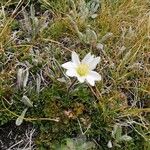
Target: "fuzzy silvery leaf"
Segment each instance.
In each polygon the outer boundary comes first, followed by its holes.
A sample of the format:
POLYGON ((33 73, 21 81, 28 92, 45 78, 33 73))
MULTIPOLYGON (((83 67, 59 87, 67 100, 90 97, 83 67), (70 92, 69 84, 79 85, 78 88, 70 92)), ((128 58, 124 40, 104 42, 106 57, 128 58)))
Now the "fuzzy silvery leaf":
POLYGON ((136 34, 132 27, 133 26, 130 26, 127 33, 126 37, 130 39, 134 37, 135 35, 136 37, 136 34))
POLYGON ((35 36, 37 35, 40 30, 39 21, 37 17, 34 17, 34 19, 32 19, 32 35, 35 36))
POLYGON ((30 6, 31 19, 34 20, 35 16, 35 9, 33 5, 30 6))
POLYGON ((136 62, 138 63, 135 63, 127 67, 127 68, 131 69, 135 68, 133 69, 142 69, 143 68, 142 63, 136 62))
POLYGON ((29 73, 28 69, 27 69, 23 71, 23 88, 25 88, 27 84, 29 75, 29 73))
POLYGON ((132 140, 132 137, 129 136, 125 134, 126 135, 124 135, 120 137, 120 141, 128 141, 132 140))
POLYGON ((85 7, 83 11, 82 9, 79 15, 80 17, 80 21, 82 22, 86 21, 85 20, 88 16, 89 12, 87 8, 85 7))
POLYGON ((94 148, 95 148, 95 144, 92 142, 87 142, 83 143, 80 147, 80 149, 85 150, 90 150, 94 148))
POLYGON ((34 20, 34 28, 37 29, 37 33, 38 32, 40 27, 39 26, 39 21, 37 17, 35 17, 34 20))
POLYGON ((25 95, 22 97, 22 101, 26 106, 31 107, 33 107, 33 102, 31 102, 29 98, 25 95))
POLYGON ((27 110, 27 109, 28 108, 24 109, 20 116, 16 119, 16 125, 19 126, 22 124, 25 114, 27 110))
POLYGON ((72 17, 71 15, 67 15, 69 20, 71 23, 71 24, 77 33, 78 34, 82 33, 80 32, 76 23, 72 17))
POLYGON ((6 18, 5 13, 5 7, 3 6, 1 6, 0 13, 0 18, 4 18, 5 19, 6 18))
POLYGON ((99 50, 103 50, 104 48, 103 44, 99 43, 96 45, 96 48, 99 50))
POLYGON ((36 90, 38 94, 40 91, 41 82, 41 78, 39 74, 38 73, 36 80, 36 90))
MULTIPOLYGON (((100 6, 100 4, 99 0, 90 0, 92 1, 88 2, 87 6, 89 10, 89 15, 92 17, 98 10, 100 6)), ((97 17, 97 15, 94 16, 97 17)))
POLYGON ((32 61, 35 66, 37 66, 39 62, 39 60, 34 58, 32 58, 32 61))
POLYGON ((40 31, 42 32, 48 25, 47 18, 48 20, 48 11, 45 11, 43 15, 39 21, 40 31))
POLYGON ((79 10, 81 11, 85 11, 86 7, 87 8, 85 0, 80 0, 79 3, 79 10))
POLYGON ((23 29, 25 28, 28 32, 29 34, 31 30, 31 24, 30 19, 27 12, 23 7, 22 10, 22 11, 24 19, 24 24, 21 26, 24 26, 23 29))
POLYGON ((84 22, 87 17, 88 17, 89 11, 86 5, 86 2, 83 0, 81 0, 79 4, 79 10, 78 14, 80 18, 80 21, 84 22))
POLYGON ((76 7, 75 2, 74 4, 74 0, 68 0, 70 5, 73 10, 75 16, 77 16, 76 7))
POLYGON ((96 43, 97 41, 97 34, 95 33, 96 32, 88 28, 86 31, 86 41, 88 44, 92 43, 96 43))
POLYGON ((28 81, 29 73, 28 69, 26 69, 20 68, 19 70, 18 68, 17 77, 17 83, 19 88, 23 88, 21 87, 25 88, 27 84, 28 81))
POLYGON ((98 15, 99 14, 95 14, 91 15, 91 19, 92 17, 93 19, 97 17, 98 15))
POLYGON ((115 123, 114 128, 112 132, 112 136, 115 140, 119 141, 121 136, 122 136, 122 127, 120 125, 116 124, 115 123))
POLYGON ((23 81, 23 68, 19 68, 21 69, 18 69, 17 76, 17 83, 19 88, 21 88, 23 81))
POLYGON ((67 140, 66 138, 66 144, 69 149, 74 150, 75 149, 75 145, 73 140, 68 138, 67 140))
POLYGON ((78 36, 80 40, 86 42, 86 36, 80 32, 78 32, 78 36))
POLYGON ((108 39, 108 38, 112 37, 113 33, 109 32, 107 33, 101 38, 100 43, 102 43, 108 39))
POLYGON ((125 45, 124 47, 123 45, 122 47, 120 47, 118 54, 118 56, 122 54, 126 49, 125 45))

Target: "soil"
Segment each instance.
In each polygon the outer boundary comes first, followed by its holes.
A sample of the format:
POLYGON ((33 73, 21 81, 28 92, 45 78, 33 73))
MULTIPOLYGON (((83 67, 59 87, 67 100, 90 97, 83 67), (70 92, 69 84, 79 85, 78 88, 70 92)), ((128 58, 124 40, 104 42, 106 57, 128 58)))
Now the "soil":
POLYGON ((33 127, 32 123, 25 122, 18 126, 15 125, 15 121, 12 121, 7 123, 2 126, 0 126, 0 150, 17 150, 26 149, 30 150, 30 149, 34 150, 35 148, 34 140, 37 135, 37 130, 33 127))

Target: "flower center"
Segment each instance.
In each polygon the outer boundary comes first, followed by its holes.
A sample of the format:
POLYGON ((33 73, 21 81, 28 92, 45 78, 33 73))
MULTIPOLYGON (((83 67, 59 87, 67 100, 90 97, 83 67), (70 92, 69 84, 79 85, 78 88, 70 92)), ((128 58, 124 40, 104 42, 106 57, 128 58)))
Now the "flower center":
POLYGON ((80 64, 76 69, 77 73, 81 76, 84 76, 88 75, 89 71, 89 66, 86 64, 80 64))

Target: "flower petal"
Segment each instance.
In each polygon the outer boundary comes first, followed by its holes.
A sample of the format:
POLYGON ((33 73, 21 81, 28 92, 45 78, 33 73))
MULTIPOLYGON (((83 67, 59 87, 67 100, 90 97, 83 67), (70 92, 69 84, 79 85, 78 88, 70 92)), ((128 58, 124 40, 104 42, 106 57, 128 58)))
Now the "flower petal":
POLYGON ((82 83, 85 81, 85 77, 83 77, 77 76, 77 78, 81 84, 82 83))
POLYGON ((72 69, 77 66, 72 62, 70 61, 68 62, 67 62, 61 65, 63 68, 68 69, 72 69))
POLYGON ((89 53, 83 58, 82 63, 86 63, 87 64, 91 62, 91 60, 92 62, 94 57, 95 56, 91 55, 91 53, 89 53))
POLYGON ((91 71, 88 76, 88 77, 92 78, 97 81, 100 80, 101 80, 101 75, 95 71, 91 71))
POLYGON ((66 71, 66 75, 71 77, 76 76, 76 71, 74 69, 70 69, 66 71))
POLYGON ((94 86, 95 84, 95 80, 94 82, 93 78, 87 77, 86 80, 91 86, 94 86))
POLYGON ((100 61, 100 57, 97 57, 93 59, 93 60, 89 65, 89 66, 91 70, 95 69, 97 65, 100 61))
POLYGON ((86 77, 86 81, 92 86, 96 85, 95 84, 95 81, 101 80, 101 75, 94 71, 91 71, 89 75, 86 77))
POLYGON ((72 62, 78 65, 79 63, 80 65, 80 62, 79 57, 77 53, 73 51, 72 54, 72 62))

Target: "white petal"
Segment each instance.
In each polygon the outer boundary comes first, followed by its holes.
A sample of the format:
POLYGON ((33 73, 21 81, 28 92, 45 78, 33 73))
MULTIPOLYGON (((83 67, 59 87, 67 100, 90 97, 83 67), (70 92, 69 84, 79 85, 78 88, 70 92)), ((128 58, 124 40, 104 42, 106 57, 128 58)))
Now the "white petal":
POLYGON ((96 72, 95 71, 91 71, 90 73, 86 78, 87 82, 91 85, 94 86, 95 85, 95 81, 101 80, 101 75, 100 75, 96 72))
POLYGON ((95 80, 94 82, 93 78, 87 77, 86 80, 91 86, 94 86, 95 84, 95 80))
POLYGON ((97 65, 100 61, 100 57, 97 57, 93 59, 93 60, 89 65, 91 70, 95 69, 97 65))
POLYGON ((91 60, 92 62, 94 57, 95 56, 91 55, 91 53, 89 53, 83 58, 82 63, 86 63, 87 64, 91 62, 91 60))
POLYGON ((70 61, 68 62, 67 62, 61 65, 63 68, 68 69, 72 69, 77 66, 72 62, 70 61))
POLYGON ((66 71, 66 75, 70 76, 71 77, 76 76, 76 71, 74 69, 70 69, 66 71))
POLYGON ((88 76, 88 77, 92 78, 97 81, 100 80, 101 80, 101 75, 95 71, 91 71, 88 76))
POLYGON ((81 77, 77 76, 77 78, 81 84, 82 83, 85 81, 85 77, 81 77))
POLYGON ((79 63, 80 65, 80 62, 79 57, 77 53, 73 51, 72 54, 72 62, 78 65, 79 63))

